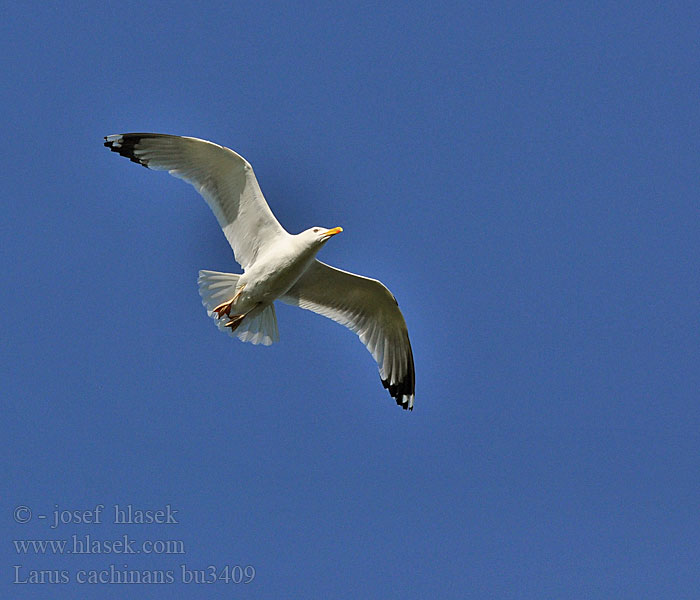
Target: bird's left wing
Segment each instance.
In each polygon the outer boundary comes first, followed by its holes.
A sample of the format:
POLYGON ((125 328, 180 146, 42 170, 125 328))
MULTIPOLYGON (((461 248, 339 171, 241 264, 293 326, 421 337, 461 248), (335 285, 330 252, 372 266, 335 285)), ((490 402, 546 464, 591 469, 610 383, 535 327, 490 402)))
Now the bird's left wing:
POLYGON ((382 383, 402 408, 412 410, 415 392, 415 379, 413 355, 404 318, 393 295, 381 282, 340 270, 316 260, 288 292, 279 299, 286 303, 298 306, 325 316, 347 327, 358 335, 378 364, 382 383))
POLYGON ((216 217, 226 237, 233 249, 236 259, 244 269, 254 262, 260 250, 263 246, 281 236, 289 235, 275 218, 261 191, 251 165, 242 157, 228 148, 198 138, 149 133, 126 133, 106 136, 104 146, 150 169, 167 171, 172 175, 191 183, 205 199, 216 217))

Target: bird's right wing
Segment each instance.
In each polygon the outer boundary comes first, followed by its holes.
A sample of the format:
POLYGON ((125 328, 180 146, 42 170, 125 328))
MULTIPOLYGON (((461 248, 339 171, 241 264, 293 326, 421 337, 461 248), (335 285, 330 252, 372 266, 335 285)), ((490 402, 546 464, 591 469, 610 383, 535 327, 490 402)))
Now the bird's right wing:
POLYGON ((359 336, 378 364, 383 385, 402 408, 412 410, 415 396, 415 379, 413 354, 404 318, 393 295, 381 282, 338 269, 316 260, 284 296, 280 297, 282 301, 323 315, 347 327, 359 336))
POLYGON ((191 183, 205 199, 216 217, 233 250, 236 259, 244 269, 255 261, 261 247, 281 236, 289 235, 275 218, 262 193, 251 166, 244 158, 228 148, 197 138, 148 133, 127 133, 106 136, 104 145, 113 151, 151 169, 166 170, 172 175, 191 183))

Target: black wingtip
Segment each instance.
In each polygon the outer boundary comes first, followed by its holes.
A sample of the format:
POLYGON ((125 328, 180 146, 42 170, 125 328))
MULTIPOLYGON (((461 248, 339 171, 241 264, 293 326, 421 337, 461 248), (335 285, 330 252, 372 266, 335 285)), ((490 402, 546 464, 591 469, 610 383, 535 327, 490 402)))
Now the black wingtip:
POLYGON ((115 152, 148 169, 148 160, 139 158, 135 152, 137 145, 145 135, 139 134, 124 134, 116 136, 104 136, 104 146, 115 152))
POLYGON ((413 410, 413 406, 409 402, 407 398, 409 396, 413 396, 415 387, 413 370, 410 370, 401 382, 392 384, 387 380, 381 379, 383 387, 388 390, 390 394, 395 400, 397 405, 401 406, 405 410, 413 410))
POLYGON ((401 406, 404 410, 413 410, 413 401, 415 394, 415 372, 413 355, 410 343, 407 337, 408 351, 408 363, 406 371, 401 381, 392 384, 389 380, 380 377, 384 388, 388 390, 390 394, 395 400, 397 404, 401 406))

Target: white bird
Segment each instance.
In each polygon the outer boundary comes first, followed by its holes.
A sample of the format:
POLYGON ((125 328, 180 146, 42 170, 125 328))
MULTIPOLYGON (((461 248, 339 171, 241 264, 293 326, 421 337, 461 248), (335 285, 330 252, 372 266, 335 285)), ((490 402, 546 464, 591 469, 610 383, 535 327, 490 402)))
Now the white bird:
POLYGON ((330 229, 316 226, 295 235, 289 234, 276 219, 265 200, 251 166, 245 159, 230 149, 197 138, 148 133, 127 133, 105 136, 104 146, 147 168, 165 171, 190 183, 204 198, 215 215, 244 272, 240 274, 199 271, 199 291, 209 315, 217 320, 219 329, 248 342, 267 345, 279 340, 274 301, 279 300, 323 315, 347 327, 358 335, 378 364, 382 382, 399 406, 412 411, 415 392, 414 362, 406 325, 395 298, 381 282, 334 268, 317 260, 315 256, 329 239, 342 231, 340 227, 330 229))

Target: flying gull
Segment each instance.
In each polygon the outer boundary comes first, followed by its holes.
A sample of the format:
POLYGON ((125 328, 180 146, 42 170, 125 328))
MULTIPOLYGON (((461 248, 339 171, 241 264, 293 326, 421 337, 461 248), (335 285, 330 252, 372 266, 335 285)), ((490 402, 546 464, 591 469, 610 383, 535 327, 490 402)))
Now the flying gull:
POLYGON ((199 291, 209 315, 215 319, 220 330, 247 342, 268 345, 279 340, 274 301, 278 300, 326 316, 355 332, 377 362, 383 385, 402 408, 412 410, 415 390, 414 362, 406 325, 395 298, 381 282, 332 267, 316 259, 316 255, 330 238, 341 232, 342 228, 313 227, 295 235, 289 234, 276 219, 265 200, 251 166, 244 158, 228 148, 197 138, 148 133, 127 133, 105 136, 104 146, 147 168, 167 171, 172 175, 188 182, 202 195, 215 215, 244 272, 237 274, 201 270, 198 276, 199 291))

